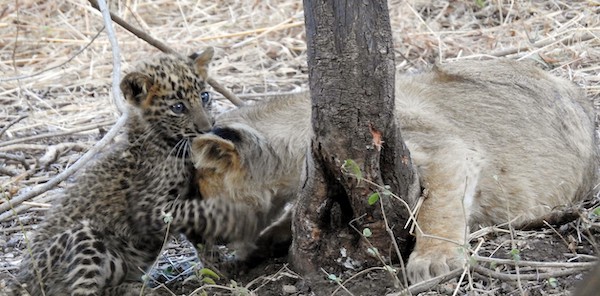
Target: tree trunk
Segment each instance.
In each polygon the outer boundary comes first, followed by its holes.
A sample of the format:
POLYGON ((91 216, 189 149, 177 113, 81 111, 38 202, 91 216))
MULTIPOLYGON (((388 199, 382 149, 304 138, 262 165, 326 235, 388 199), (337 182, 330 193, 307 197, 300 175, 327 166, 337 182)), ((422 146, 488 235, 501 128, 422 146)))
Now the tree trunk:
POLYGON ((360 1, 325 0, 304 0, 310 86, 312 101, 312 123, 315 134, 308 159, 307 174, 299 199, 293 224, 294 238, 291 250, 291 259, 296 268, 303 272, 316 271, 319 266, 333 268, 341 264, 335 259, 342 258, 342 263, 346 261, 342 253, 362 266, 383 265, 381 257, 373 256, 373 246, 386 262, 396 254, 386 226, 379 202, 383 204, 388 223, 392 229, 401 251, 406 256, 408 231, 403 229, 408 216, 407 209, 399 201, 387 196, 381 196, 378 203, 369 206, 368 199, 372 193, 386 191, 372 184, 388 185, 390 191, 404 198, 413 182, 410 158, 394 119, 394 81, 395 65, 387 1, 370 0, 360 1), (346 172, 341 169, 346 160, 353 160, 360 169, 361 180, 348 174, 347 170, 357 173, 351 165, 345 165, 346 172), (361 233, 367 227, 372 234, 368 238, 361 233))

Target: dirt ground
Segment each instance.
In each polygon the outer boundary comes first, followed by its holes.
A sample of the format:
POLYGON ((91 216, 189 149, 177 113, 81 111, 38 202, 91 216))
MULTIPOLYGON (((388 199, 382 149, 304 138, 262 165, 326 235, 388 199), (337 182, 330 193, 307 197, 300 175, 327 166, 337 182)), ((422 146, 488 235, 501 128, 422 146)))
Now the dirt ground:
MULTIPOLYGON (((26 246, 25 235, 34 230, 69 178, 48 190, 37 190, 68 168, 105 135, 120 115, 111 95, 113 52, 99 13, 83 0, 48 1, 14 0, 0 5, 0 182, 3 196, 0 200, 0 293, 17 270, 26 246), (38 193, 30 198, 19 200, 29 192, 38 193)), ((535 59, 547 65, 550 72, 567 78, 584 88, 597 107, 600 99, 600 2, 592 0, 578 1, 502 1, 456 0, 452 1, 390 0, 389 5, 398 69, 410 73, 424 69, 434 64, 470 59, 490 59, 494 58, 535 59)), ((216 57, 211 64, 210 75, 227 88, 247 100, 254 100, 266 95, 307 89, 306 49, 302 5, 300 0, 264 1, 167 1, 109 0, 111 11, 180 52, 187 54, 213 45, 216 57)), ((501 226, 481 229, 471 235, 470 249, 474 254, 469 269, 456 271, 451 279, 435 285, 410 287, 411 295, 568 295, 597 258, 599 219, 595 212, 597 198, 582 211, 579 218, 566 224, 526 231, 509 229, 501 226)), ((282 258, 276 258, 234 278, 221 278, 212 283, 200 274, 198 260, 193 247, 182 238, 173 242, 148 276, 163 282, 177 294, 192 295, 205 291, 209 295, 399 295, 402 289, 393 278, 403 279, 400 265, 391 271, 381 267, 360 270, 326 271, 311 275, 300 275, 282 258)), ((158 52, 155 48, 115 25, 123 73, 138 60, 158 52)), ((219 113, 233 108, 229 102, 215 93, 219 113)))

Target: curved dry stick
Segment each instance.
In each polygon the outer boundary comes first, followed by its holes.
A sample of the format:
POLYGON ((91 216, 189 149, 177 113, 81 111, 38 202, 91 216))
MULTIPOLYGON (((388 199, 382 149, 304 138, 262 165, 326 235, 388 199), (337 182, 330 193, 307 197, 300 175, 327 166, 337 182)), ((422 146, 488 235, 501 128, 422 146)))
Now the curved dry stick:
POLYGON ((0 143, 0 147, 5 147, 26 142, 42 139, 55 137, 73 134, 91 130, 98 129, 114 124, 114 120, 110 120, 112 121, 101 122, 97 124, 93 124, 74 129, 65 131, 49 133, 35 135, 2 142, 0 143))
MULTIPOLYGON (((32 203, 25 201, 24 202, 16 206, 11 208, 10 211, 7 211, 1 214, 0 215, 0 221, 5 221, 12 217, 14 217, 19 214, 28 210, 33 207, 32 203)), ((49 204, 59 196, 55 195, 49 195, 51 196, 46 196, 41 198, 36 202, 40 203, 45 203, 49 204)), ((17 227, 20 228, 20 226, 17 227)))
POLYGON ((5 211, 12 209, 16 206, 28 200, 49 190, 70 176, 85 165, 93 158, 121 131, 127 120, 128 114, 127 108, 123 107, 119 85, 120 79, 120 54, 114 31, 112 27, 106 6, 104 0, 100 0, 101 10, 104 17, 105 25, 113 53, 113 76, 112 87, 113 97, 119 110, 122 114, 116 123, 99 142, 98 142, 71 166, 56 176, 46 183, 37 186, 31 190, 21 194, 11 199, 7 199, 5 203, 0 204, 0 221, 3 221, 13 216, 13 211, 7 212, 5 211))
POLYGON ((519 47, 510 48, 499 50, 490 54, 492 56, 499 57, 503 57, 508 55, 515 54, 523 52, 528 52, 532 48, 536 48, 536 49, 544 47, 550 45, 554 43, 560 43, 564 45, 568 45, 574 43, 588 41, 597 37, 592 34, 587 33, 583 36, 579 37, 568 37, 561 40, 549 39, 536 42, 535 43, 519 47))
POLYGON ((30 168, 30 167, 25 158, 25 157, 7 153, 0 152, 0 158, 4 159, 11 160, 18 162, 26 169, 24 170, 29 170, 30 168))
MULTIPOLYGON (((137 37, 141 39, 165 53, 174 54, 178 54, 177 52, 164 43, 154 38, 148 34, 134 27, 124 20, 118 16, 111 12, 110 11, 110 16, 113 21, 137 37)), ((233 93, 226 89, 213 79, 209 77, 207 81, 214 89, 220 93, 226 98, 232 102, 235 106, 239 107, 244 105, 244 102, 234 95, 233 93)), ((91 5, 95 8, 99 10, 97 0, 88 0, 91 5)))
POLYGON ((220 84, 210 77, 208 77, 207 81, 214 89, 220 93, 229 100, 237 107, 244 106, 245 104, 244 102, 227 89, 220 85, 220 84))
POLYGON ((29 116, 27 115, 22 115, 20 116, 14 120, 10 122, 6 125, 0 129, 0 137, 2 137, 5 132, 12 126, 20 121, 25 118, 29 116))
POLYGON ((503 281, 531 280, 535 280, 546 279, 553 277, 557 277, 566 276, 583 272, 592 268, 595 265, 592 265, 586 268, 580 267, 554 271, 550 272, 526 274, 527 273, 513 274, 508 274, 497 272, 493 270, 480 266, 473 266, 471 267, 473 271, 483 276, 489 277, 503 281))
MULTIPOLYGON (((496 279, 503 281, 530 280, 534 280, 545 279, 553 277, 561 277, 583 272, 592 268, 595 264, 590 264, 586 266, 579 266, 562 270, 542 273, 524 274, 505 274, 480 266, 470 266, 471 270, 479 275, 496 279)), ((415 295, 429 290, 442 283, 457 277, 465 269, 461 268, 457 268, 447 273, 413 285, 396 293, 388 294, 388 296, 397 296, 410 294, 411 295, 415 295)))
MULTIPOLYGON (((165 53, 176 54, 176 52, 165 44, 158 40, 152 37, 148 34, 134 27, 118 16, 112 12, 108 11, 111 19, 116 23, 139 38, 143 40, 165 53)), ((90 5, 102 13, 97 0, 89 0, 90 5)))
POLYGON ((410 286, 400 291, 395 293, 387 294, 387 296, 396 296, 411 295, 415 295, 429 290, 440 284, 448 281, 455 278, 465 270, 462 268, 457 268, 449 272, 422 282, 417 283, 410 286))
POLYGON ((515 226, 515 229, 524 230, 535 230, 545 228, 547 227, 547 224, 554 225, 563 225, 568 223, 574 221, 580 217, 580 211, 581 211, 579 207, 573 207, 557 211, 553 211, 542 216, 521 223, 515 226))
POLYGON ((478 255, 474 255, 470 257, 477 262, 485 262, 498 264, 513 265, 517 264, 522 267, 543 268, 567 268, 578 269, 576 268, 590 269, 596 265, 598 261, 584 262, 552 262, 530 261, 520 260, 516 261, 512 259, 505 259, 497 258, 483 257, 478 255))

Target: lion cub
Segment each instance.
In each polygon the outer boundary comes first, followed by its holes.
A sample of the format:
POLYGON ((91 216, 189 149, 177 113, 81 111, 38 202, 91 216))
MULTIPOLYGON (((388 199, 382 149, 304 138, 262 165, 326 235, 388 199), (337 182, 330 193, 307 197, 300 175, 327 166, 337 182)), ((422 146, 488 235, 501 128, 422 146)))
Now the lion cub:
MULTIPOLYGON (((570 204, 589 196, 595 183, 598 163, 591 103, 568 81, 551 76, 531 64, 506 60, 491 61, 468 61, 439 66, 427 73, 413 76, 397 76, 396 81, 396 119, 409 150, 422 188, 428 192, 418 214, 415 249, 410 256, 407 268, 410 280, 414 283, 442 274, 465 263, 459 248, 465 243, 469 227, 509 222, 516 223, 542 215, 557 207, 570 204)), ((286 203, 294 200, 300 185, 306 152, 312 137, 310 100, 307 93, 268 100, 224 114, 218 118, 212 132, 195 139, 193 145, 193 158, 198 174, 199 188, 204 198, 226 199, 251 205, 264 225, 276 220, 286 203)), ((280 220, 263 234, 290 238, 290 214, 288 210, 280 220)))
MULTIPOLYGON (((201 195, 205 200, 216 199, 228 199, 238 203, 243 203, 255 210, 248 215, 255 215, 263 235, 256 233, 252 236, 265 238, 261 245, 269 248, 291 240, 291 212, 288 203, 294 201, 301 181, 301 174, 305 158, 305 152, 311 141, 312 131, 310 120, 310 98, 306 92, 293 95, 283 96, 263 101, 224 113, 218 117, 218 122, 212 131, 196 139, 192 144, 192 158, 197 170, 198 183, 201 195)), ((236 256, 244 261, 248 255, 262 255, 251 252, 255 249, 254 242, 238 245, 242 249, 236 250, 236 256)))

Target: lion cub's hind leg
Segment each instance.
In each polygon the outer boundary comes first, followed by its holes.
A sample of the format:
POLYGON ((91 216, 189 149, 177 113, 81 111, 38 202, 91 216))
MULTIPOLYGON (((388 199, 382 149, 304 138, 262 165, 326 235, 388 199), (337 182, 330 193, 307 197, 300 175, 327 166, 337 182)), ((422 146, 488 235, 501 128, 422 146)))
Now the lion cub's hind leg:
POLYGON ((463 266, 466 258, 465 244, 470 213, 472 209, 479 179, 484 160, 477 150, 467 148, 459 140, 431 149, 425 149, 419 146, 409 147, 420 174, 422 184, 428 193, 417 215, 416 242, 415 248, 411 254, 407 266, 408 275, 411 282, 416 283, 448 272, 453 269, 463 266))

